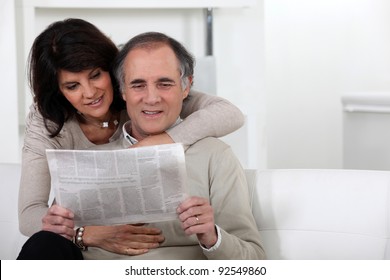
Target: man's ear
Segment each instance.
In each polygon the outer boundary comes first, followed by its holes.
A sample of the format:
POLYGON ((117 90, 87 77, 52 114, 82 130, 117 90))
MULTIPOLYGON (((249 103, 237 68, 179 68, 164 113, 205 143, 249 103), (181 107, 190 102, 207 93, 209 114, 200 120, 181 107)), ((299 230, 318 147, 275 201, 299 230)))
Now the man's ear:
POLYGON ((126 96, 123 92, 121 95, 123 100, 126 101, 126 96))
POLYGON ((184 91, 183 94, 183 100, 187 97, 190 91, 193 81, 193 76, 189 76, 188 78, 188 82, 187 86, 184 91))

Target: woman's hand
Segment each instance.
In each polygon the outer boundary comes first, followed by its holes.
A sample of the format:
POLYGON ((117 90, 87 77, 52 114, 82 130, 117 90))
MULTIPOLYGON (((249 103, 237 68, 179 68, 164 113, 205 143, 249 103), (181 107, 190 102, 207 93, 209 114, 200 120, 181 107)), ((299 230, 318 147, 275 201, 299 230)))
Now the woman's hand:
POLYGON ((74 225, 74 215, 72 211, 63 207, 53 204, 48 210, 46 214, 42 219, 42 230, 49 231, 56 233, 70 240, 72 239, 75 234, 74 225))
POLYGON ((136 144, 135 144, 130 147, 137 147, 148 146, 164 144, 170 144, 174 143, 174 142, 170 136, 167 133, 163 132, 163 133, 155 135, 151 135, 145 138, 136 144))
POLYGON ((142 224, 135 225, 128 225, 106 226, 86 226, 83 237, 84 245, 92 247, 98 247, 114 253, 126 255, 138 255, 146 253, 150 249, 159 247, 161 242, 163 242, 165 238, 161 233, 161 229, 155 228, 147 227, 142 224))
POLYGON ((213 209, 209 202, 206 198, 193 196, 190 197, 180 204, 177 210, 182 227, 186 235, 196 234, 198 239, 201 244, 207 248, 211 248, 216 243, 218 238, 215 226, 214 219, 214 214, 213 209))

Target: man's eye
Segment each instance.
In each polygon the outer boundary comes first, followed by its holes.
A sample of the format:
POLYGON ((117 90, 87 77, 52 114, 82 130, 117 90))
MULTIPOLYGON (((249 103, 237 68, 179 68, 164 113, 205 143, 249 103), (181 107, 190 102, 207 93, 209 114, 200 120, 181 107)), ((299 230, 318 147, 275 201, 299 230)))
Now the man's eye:
POLYGON ((132 89, 136 91, 139 91, 144 89, 146 86, 147 85, 141 84, 134 84, 131 86, 131 90, 132 89))
POLYGON ((159 83, 157 84, 157 88, 162 89, 169 89, 175 85, 172 83, 167 83, 163 82, 165 83, 159 83))

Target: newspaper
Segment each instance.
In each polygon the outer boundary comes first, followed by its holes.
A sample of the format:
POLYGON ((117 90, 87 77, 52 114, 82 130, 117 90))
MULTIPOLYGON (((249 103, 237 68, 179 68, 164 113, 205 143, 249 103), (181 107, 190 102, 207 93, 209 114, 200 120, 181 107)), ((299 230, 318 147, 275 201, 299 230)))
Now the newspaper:
POLYGON ((177 218, 176 207, 187 197, 185 159, 182 144, 169 144, 146 147, 116 150, 46 150, 47 157, 51 178, 51 183, 56 199, 56 203, 75 212, 75 225, 99 225, 122 224, 145 223, 172 220, 177 218))

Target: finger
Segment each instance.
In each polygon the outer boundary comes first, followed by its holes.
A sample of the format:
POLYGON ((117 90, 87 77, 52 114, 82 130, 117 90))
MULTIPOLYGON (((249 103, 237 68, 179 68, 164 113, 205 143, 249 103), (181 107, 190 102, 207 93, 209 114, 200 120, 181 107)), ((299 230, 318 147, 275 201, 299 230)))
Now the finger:
POLYGON ((74 217, 74 213, 70 210, 68 209, 55 204, 56 205, 51 206, 48 210, 48 214, 50 215, 61 216, 66 218, 73 219, 74 217))
POLYGON ((42 222, 45 226, 45 224, 54 225, 64 226, 70 228, 74 228, 74 221, 70 219, 62 217, 63 216, 47 215, 43 217, 42 222))
POLYGON ((188 229, 188 228, 200 225, 204 223, 204 222, 201 221, 200 216, 193 216, 191 217, 190 217, 184 221, 183 221, 181 225, 184 230, 188 229))
POLYGON ((42 226, 42 230, 49 231, 62 235, 69 237, 68 239, 72 239, 75 234, 75 229, 60 225, 55 225, 45 224, 42 226))
POLYGON ((194 224, 189 226, 182 224, 183 229, 186 235, 198 234, 202 234, 207 233, 214 230, 215 226, 214 220, 213 219, 209 219, 206 221, 200 220, 199 218, 199 223, 194 224))
POLYGON ((134 242, 130 242, 126 245, 128 245, 128 247, 135 249, 152 249, 156 248, 160 246, 160 243, 156 243, 140 242, 136 242, 132 241, 134 242))
POLYGON ((187 220, 191 218, 194 218, 201 215, 203 213, 201 212, 206 212, 201 210, 203 209, 199 207, 192 207, 187 210, 181 213, 178 217, 181 222, 185 222, 187 220))
POLYGON ((190 217, 182 222, 182 228, 185 230, 190 227, 210 223, 210 224, 214 224, 214 217, 213 210, 211 207, 206 211, 205 210, 204 214, 193 216, 190 217))
POLYGON ((178 217, 181 222, 183 222, 190 218, 191 217, 198 217, 202 215, 210 215, 207 213, 213 213, 213 210, 210 204, 208 202, 200 206, 195 206, 188 209, 180 214, 179 215, 178 217))
POLYGON ((121 251, 121 254, 132 256, 133 255, 138 255, 143 254, 149 251, 147 250, 149 249, 136 249, 129 247, 127 247, 123 249, 123 254, 121 251))
POLYGON ((149 234, 139 233, 129 232, 127 233, 126 233, 119 238, 121 238, 125 241, 132 241, 146 243, 154 243, 158 244, 164 241, 165 239, 165 237, 161 234, 149 234))
POLYGON ((207 232, 207 228, 209 228, 204 224, 200 224, 202 225, 195 225, 188 227, 184 229, 184 233, 188 236, 195 234, 201 234, 207 232))
POLYGON ((129 233, 138 234, 156 235, 157 235, 161 234, 161 230, 157 228, 154 228, 142 226, 126 225, 127 228, 126 229, 129 233))
POLYGON ((188 210, 188 209, 192 207, 201 205, 209 201, 202 197, 192 196, 183 201, 178 207, 177 209, 177 213, 181 213, 188 210))

